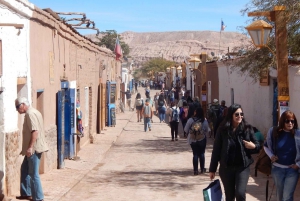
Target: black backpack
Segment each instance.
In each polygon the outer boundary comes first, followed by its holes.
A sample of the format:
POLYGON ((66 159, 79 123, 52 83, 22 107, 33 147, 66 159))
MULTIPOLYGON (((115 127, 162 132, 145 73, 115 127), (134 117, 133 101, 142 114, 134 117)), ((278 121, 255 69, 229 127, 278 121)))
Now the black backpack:
POLYGON ((163 105, 164 107, 164 101, 163 100, 159 100, 158 102, 158 106, 162 107, 163 105))

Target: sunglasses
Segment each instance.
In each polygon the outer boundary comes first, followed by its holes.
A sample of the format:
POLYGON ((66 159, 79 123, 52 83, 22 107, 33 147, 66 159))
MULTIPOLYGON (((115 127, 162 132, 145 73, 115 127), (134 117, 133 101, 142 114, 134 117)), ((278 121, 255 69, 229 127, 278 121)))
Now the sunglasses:
POLYGON ((239 113, 239 112, 235 113, 234 112, 235 117, 239 117, 239 116, 243 117, 244 115, 244 113, 242 112, 239 113))
POLYGON ((23 103, 20 103, 20 104, 16 106, 17 111, 23 103))
POLYGON ((294 124, 295 122, 295 120, 290 120, 286 119, 285 122, 287 124, 291 123, 294 124))

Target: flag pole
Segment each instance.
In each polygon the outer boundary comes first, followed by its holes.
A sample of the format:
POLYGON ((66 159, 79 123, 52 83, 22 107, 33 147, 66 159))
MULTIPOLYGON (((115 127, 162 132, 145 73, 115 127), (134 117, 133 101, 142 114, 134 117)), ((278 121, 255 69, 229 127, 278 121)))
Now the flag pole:
POLYGON ((220 46, 221 36, 221 31, 222 33, 221 29, 220 31, 219 44, 219 56, 220 54, 220 46))

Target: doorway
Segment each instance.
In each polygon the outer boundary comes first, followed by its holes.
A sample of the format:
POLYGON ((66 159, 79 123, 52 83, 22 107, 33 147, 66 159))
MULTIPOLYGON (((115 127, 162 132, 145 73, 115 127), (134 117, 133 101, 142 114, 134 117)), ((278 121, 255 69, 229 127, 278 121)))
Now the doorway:
MULTIPOLYGON (((37 100, 36 104, 36 108, 41 114, 44 119, 44 90, 42 89, 38 90, 37 89, 37 93, 36 100, 37 100)), ((40 162, 39 173, 41 174, 45 173, 45 155, 47 153, 42 154, 40 162)))

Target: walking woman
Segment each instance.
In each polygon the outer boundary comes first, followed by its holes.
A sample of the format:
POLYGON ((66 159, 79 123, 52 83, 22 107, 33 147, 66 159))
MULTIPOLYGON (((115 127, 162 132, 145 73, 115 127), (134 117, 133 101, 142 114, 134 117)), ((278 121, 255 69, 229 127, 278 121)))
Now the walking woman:
POLYGON ((155 104, 156 116, 158 113, 158 102, 159 96, 159 92, 156 92, 156 96, 155 94, 154 99, 155 104))
POLYGON ((141 122, 142 120, 142 111, 144 104, 142 97, 141 99, 141 94, 139 93, 137 93, 135 101, 135 103, 134 107, 136 108, 137 116, 137 122, 141 122))
POLYGON ((187 133, 184 130, 186 124, 188 120, 188 113, 189 107, 186 101, 183 101, 182 103, 182 107, 180 109, 180 114, 179 114, 182 125, 183 131, 184 131, 184 135, 185 139, 187 137, 187 133))
POLYGON ((264 148, 266 153, 270 158, 272 162, 272 167, 271 174, 274 180, 276 187, 277 196, 277 200, 292 201, 294 200, 294 192, 296 188, 299 176, 300 158, 300 131, 298 127, 297 119, 294 113, 290 111, 285 111, 281 116, 279 122, 279 126, 270 128, 267 134, 266 142, 264 148))
POLYGON ((166 107, 167 105, 163 94, 160 94, 158 100, 158 108, 160 123, 162 122, 166 122, 165 121, 166 107))
POLYGON ((225 191, 226 201, 232 201, 236 199, 236 201, 246 201, 246 189, 250 172, 250 166, 254 161, 250 154, 258 153, 260 147, 259 143, 256 139, 251 125, 247 124, 245 120, 243 111, 241 105, 237 104, 233 104, 228 108, 228 112, 225 118, 217 130, 216 137, 214 142, 210 165, 209 169, 210 175, 210 179, 213 180, 219 163, 220 163, 219 174, 225 191))
POLYGON ((175 138, 176 141, 178 141, 178 132, 179 118, 179 114, 180 110, 179 109, 176 105, 175 102, 171 102, 171 106, 172 107, 168 108, 167 113, 169 117, 169 121, 171 130, 171 136, 173 142, 175 138))
POLYGON ((193 152, 193 163, 194 175, 198 175, 199 174, 198 167, 198 159, 200 163, 201 174, 205 172, 205 155, 204 157, 206 147, 208 128, 208 122, 205 120, 202 108, 198 107, 194 112, 194 113, 193 117, 189 118, 184 128, 184 132, 188 134, 187 139, 188 145, 189 143, 191 147, 193 152), (198 134, 203 134, 203 137, 199 138, 197 138, 191 133, 192 131, 191 127, 198 122, 202 123, 201 124, 200 133, 198 134))

